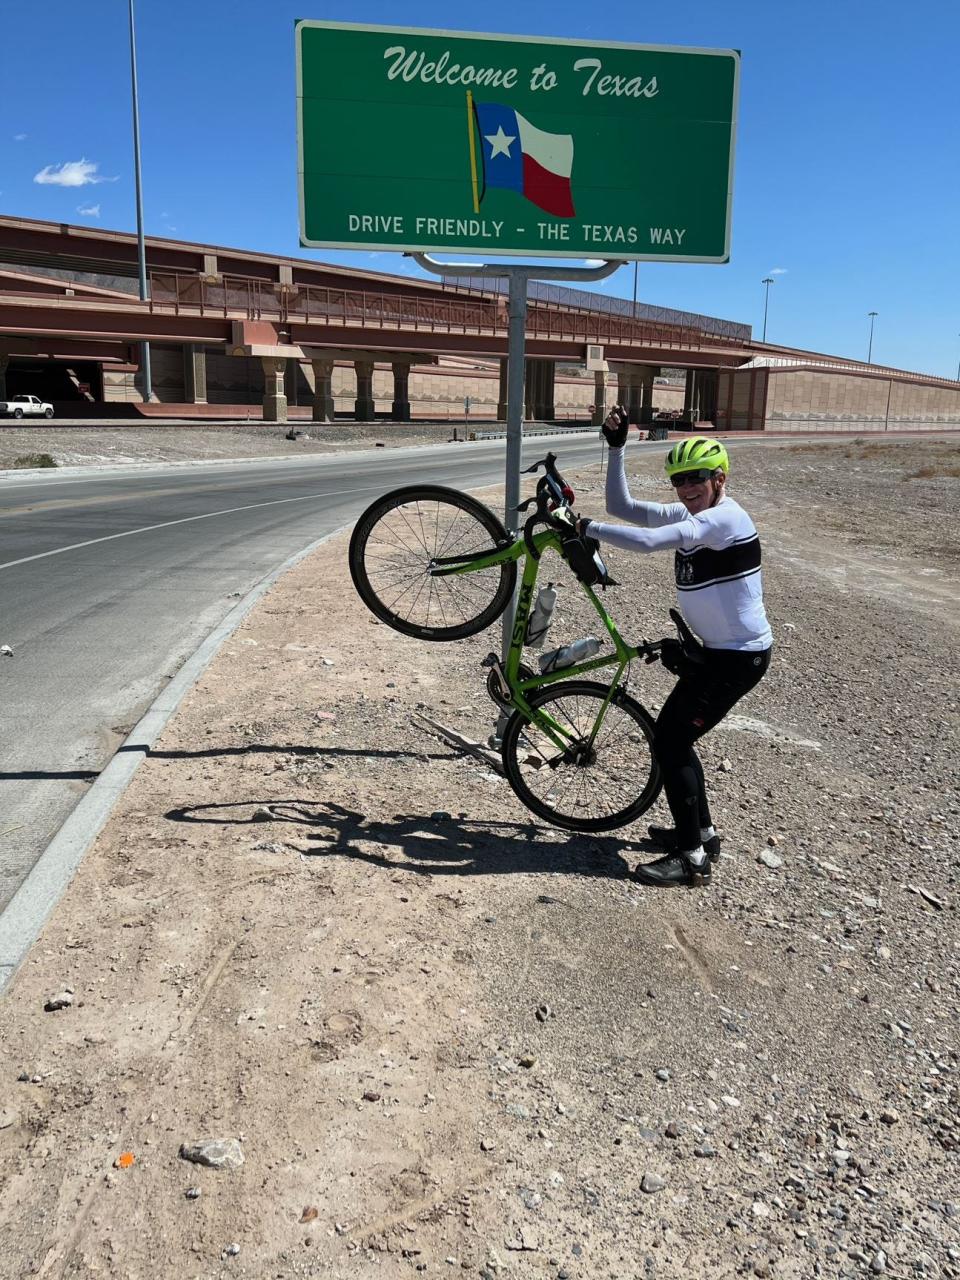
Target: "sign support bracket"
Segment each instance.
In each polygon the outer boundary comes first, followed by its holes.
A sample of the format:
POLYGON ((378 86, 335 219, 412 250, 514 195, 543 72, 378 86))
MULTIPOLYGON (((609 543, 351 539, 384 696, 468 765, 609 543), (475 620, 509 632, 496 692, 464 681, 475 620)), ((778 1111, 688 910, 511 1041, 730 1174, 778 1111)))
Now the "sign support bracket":
MULTIPOLYGON (((504 525, 516 537, 520 523, 517 510, 520 500, 520 481, 523 427, 523 396, 525 361, 525 334, 528 282, 533 279, 590 282, 607 278, 625 264, 625 260, 609 260, 595 268, 525 266, 516 264, 475 266, 467 263, 442 264, 425 253, 408 253, 425 271, 436 275, 507 279, 509 285, 508 378, 504 525)), ((503 616, 501 656, 505 662, 509 650, 516 611, 516 590, 503 616)), ((507 717, 501 714, 495 735, 499 740, 507 717)))

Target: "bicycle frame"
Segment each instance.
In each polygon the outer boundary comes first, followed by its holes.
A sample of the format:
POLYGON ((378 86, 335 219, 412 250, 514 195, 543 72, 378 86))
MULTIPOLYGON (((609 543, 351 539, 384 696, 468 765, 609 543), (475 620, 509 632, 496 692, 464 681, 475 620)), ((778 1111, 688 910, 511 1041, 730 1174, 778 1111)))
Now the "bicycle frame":
POLYGON ((630 662, 649 649, 627 646, 603 604, 589 584, 579 582, 602 622, 614 645, 614 653, 564 667, 556 671, 531 677, 523 677, 520 671, 522 652, 542 555, 546 551, 552 551, 562 558, 560 536, 549 529, 532 534, 531 540, 536 553, 532 555, 523 537, 490 553, 474 553, 468 557, 436 560, 430 569, 431 577, 459 575, 523 559, 524 563, 512 633, 505 664, 494 662, 507 686, 504 692, 506 700, 530 721, 536 724, 562 752, 577 737, 552 717, 530 705, 527 695, 545 686, 613 666, 617 667, 586 745, 591 746, 601 726, 608 707, 630 662))

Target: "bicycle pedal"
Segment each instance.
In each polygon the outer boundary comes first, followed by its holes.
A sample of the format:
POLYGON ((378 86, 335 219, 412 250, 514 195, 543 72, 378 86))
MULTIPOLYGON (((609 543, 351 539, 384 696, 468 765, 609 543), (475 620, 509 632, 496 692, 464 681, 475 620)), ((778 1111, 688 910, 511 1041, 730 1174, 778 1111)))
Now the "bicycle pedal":
POLYGON ((480 665, 485 668, 489 668, 497 666, 501 660, 495 652, 490 652, 485 658, 481 660, 480 665))

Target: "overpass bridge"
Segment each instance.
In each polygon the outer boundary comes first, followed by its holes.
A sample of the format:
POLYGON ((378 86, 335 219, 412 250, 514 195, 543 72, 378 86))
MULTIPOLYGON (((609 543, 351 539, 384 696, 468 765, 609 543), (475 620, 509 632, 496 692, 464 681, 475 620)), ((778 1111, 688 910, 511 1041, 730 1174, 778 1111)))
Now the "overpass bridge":
MULTIPOLYGON (((156 238, 146 239, 150 299, 138 299, 137 239, 132 234, 0 216, 0 383, 24 361, 43 362, 55 368, 137 372, 140 341, 179 351, 183 391, 180 405, 202 406, 207 400, 207 359, 216 353, 260 364, 265 420, 285 418, 285 384, 301 365, 311 386, 314 420, 329 421, 333 412, 331 381, 335 362, 350 361, 356 370, 356 417, 373 418, 373 365, 387 362, 393 371, 393 417, 410 417, 408 382, 411 368, 465 355, 500 364, 498 408, 505 416, 508 301, 498 286, 414 280, 304 260, 156 238)), ((960 399, 956 382, 754 341, 747 326, 667 309, 612 307, 597 295, 545 287, 527 302, 527 375, 529 416, 552 418, 554 365, 601 356, 592 387, 595 405, 605 404, 608 372, 618 376, 618 394, 637 423, 651 420, 654 377, 663 366, 686 369, 684 416, 688 422, 707 417, 722 426, 737 426, 735 406, 746 399, 745 426, 757 427, 757 386, 762 384, 764 406, 777 371, 819 370, 893 383, 941 388, 960 421, 960 399)), ((89 400, 103 399, 103 378, 73 379, 89 400)))

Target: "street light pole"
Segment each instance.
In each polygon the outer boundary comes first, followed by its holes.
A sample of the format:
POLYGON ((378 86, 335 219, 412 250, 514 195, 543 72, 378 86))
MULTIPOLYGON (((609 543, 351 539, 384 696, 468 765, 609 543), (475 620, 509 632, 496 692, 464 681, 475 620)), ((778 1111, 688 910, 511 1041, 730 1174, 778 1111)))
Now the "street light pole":
POLYGON ((867 314, 870 318, 870 327, 867 362, 871 364, 873 335, 874 331, 874 321, 879 312, 872 311, 867 314))
MULTIPOLYGON (((960 360, 958 360, 957 378, 956 379, 959 384, 960 382, 960 360)), ((957 335, 960 337, 960 334, 957 335)))
POLYGON ((769 293, 769 287, 774 283, 774 279, 768 276, 763 279, 762 283, 765 287, 764 319, 763 324, 763 331, 762 342, 766 341, 767 324, 769 293))
POLYGON ((639 262, 635 260, 634 265, 633 294, 632 315, 635 320, 636 317, 637 291, 638 269, 639 262))
MULTIPOLYGON (((136 206, 138 245, 139 287, 140 300, 148 299, 143 221, 143 209, 141 175, 139 118, 134 15, 134 0, 128 0, 129 10, 129 27, 131 70, 136 206)), ((152 384, 149 342, 144 341, 141 345, 141 371, 144 403, 149 403, 152 398, 152 384)))

